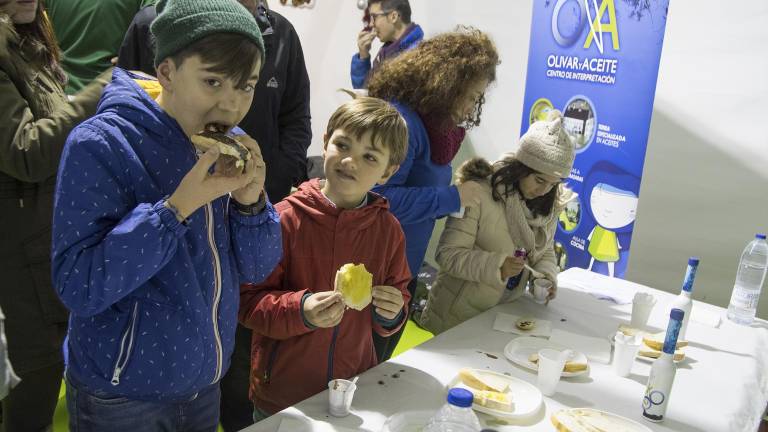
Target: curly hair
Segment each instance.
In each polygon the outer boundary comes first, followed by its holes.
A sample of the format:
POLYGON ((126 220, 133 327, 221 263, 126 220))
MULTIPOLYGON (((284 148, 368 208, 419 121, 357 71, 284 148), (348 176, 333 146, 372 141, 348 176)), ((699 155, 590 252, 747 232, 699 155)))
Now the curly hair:
MULTIPOLYGON (((480 79, 488 79, 489 83, 496 79, 496 66, 500 63, 496 46, 486 34, 474 28, 459 26, 455 31, 441 34, 422 42, 412 50, 405 52, 385 63, 372 75, 368 84, 369 95, 387 100, 397 101, 407 105, 420 113, 441 116, 449 116, 465 95, 467 85, 480 79)), ((479 125, 485 96, 481 96, 476 102, 474 110, 464 119, 459 122, 468 128, 479 125)))

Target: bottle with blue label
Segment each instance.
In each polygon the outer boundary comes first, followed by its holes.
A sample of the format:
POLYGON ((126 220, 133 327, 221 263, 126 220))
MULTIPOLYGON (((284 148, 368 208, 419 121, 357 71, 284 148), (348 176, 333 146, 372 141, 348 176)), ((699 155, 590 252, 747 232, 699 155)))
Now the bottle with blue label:
POLYGON ((676 373, 676 366, 673 361, 673 357, 685 313, 679 309, 672 309, 662 352, 659 358, 654 361, 650 373, 643 400, 643 418, 653 422, 661 422, 665 415, 672 387, 676 373))
POLYGON ((688 323, 692 309, 692 294, 694 281, 699 263, 699 257, 691 257, 689 259, 682 287, 681 292, 671 305, 672 309, 676 308, 682 310, 684 313, 684 317, 679 337, 681 340, 685 340, 686 336, 688 323))

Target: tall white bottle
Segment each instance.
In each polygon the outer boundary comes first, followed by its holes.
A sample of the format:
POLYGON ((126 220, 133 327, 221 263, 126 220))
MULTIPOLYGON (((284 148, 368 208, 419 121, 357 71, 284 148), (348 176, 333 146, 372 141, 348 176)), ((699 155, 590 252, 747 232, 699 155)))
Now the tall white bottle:
POLYGON ((679 337, 682 341, 686 339, 687 328, 692 309, 692 293, 694 281, 699 262, 699 257, 691 257, 688 261, 687 269, 685 275, 680 294, 675 298, 671 304, 672 309, 678 308, 684 312, 684 317, 680 331, 679 337))
POLYGON ((661 422, 665 415, 672 387, 676 373, 676 366, 673 361, 673 357, 684 315, 683 311, 679 309, 672 309, 662 352, 659 358, 653 362, 643 400, 643 415, 645 419, 654 422, 661 422))

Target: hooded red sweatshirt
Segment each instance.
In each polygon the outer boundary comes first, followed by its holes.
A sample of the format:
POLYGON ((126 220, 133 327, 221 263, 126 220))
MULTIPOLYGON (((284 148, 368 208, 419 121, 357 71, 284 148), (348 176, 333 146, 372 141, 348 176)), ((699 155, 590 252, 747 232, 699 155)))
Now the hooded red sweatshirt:
POLYGON ((373 276, 373 285, 386 285, 398 288, 402 293, 405 305, 401 317, 406 317, 410 296, 406 287, 411 278, 405 252, 405 240, 399 222, 388 210, 388 200, 371 192, 366 206, 354 209, 337 209, 320 191, 320 181, 315 179, 301 185, 297 192, 276 205, 281 221, 284 257, 271 275, 262 283, 241 285, 239 319, 243 325, 253 330, 250 391, 251 398, 259 409, 272 413, 282 410, 326 389, 329 381, 336 378, 348 379, 376 365, 377 361, 372 339, 372 331, 384 336, 394 333, 404 324, 405 318, 391 327, 383 327, 383 322, 370 305, 361 311, 347 308, 340 324, 333 328, 311 328, 305 325, 301 312, 301 300, 304 294, 333 290, 336 271, 346 263, 362 263, 373 276))

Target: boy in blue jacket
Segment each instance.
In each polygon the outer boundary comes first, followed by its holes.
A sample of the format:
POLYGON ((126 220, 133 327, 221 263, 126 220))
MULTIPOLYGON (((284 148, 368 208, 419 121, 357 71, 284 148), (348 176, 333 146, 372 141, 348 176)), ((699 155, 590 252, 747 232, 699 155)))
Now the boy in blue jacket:
POLYGON ((72 131, 62 154, 54 206, 53 241, 53 283, 71 314, 68 332, 67 401, 72 431, 216 430, 219 411, 219 380, 228 368, 237 317, 240 283, 257 283, 270 274, 281 256, 280 220, 263 193, 265 169, 257 143, 244 135, 237 138, 252 154, 242 171, 217 160, 220 151, 215 147, 199 155, 189 138, 212 126, 229 131, 240 122, 250 106, 265 51, 259 28, 253 16, 235 0, 161 0, 157 5, 159 13, 151 28, 157 42, 157 81, 137 81, 135 76, 117 68, 100 102, 97 114, 72 131), (154 99, 146 89, 160 89, 154 99))

